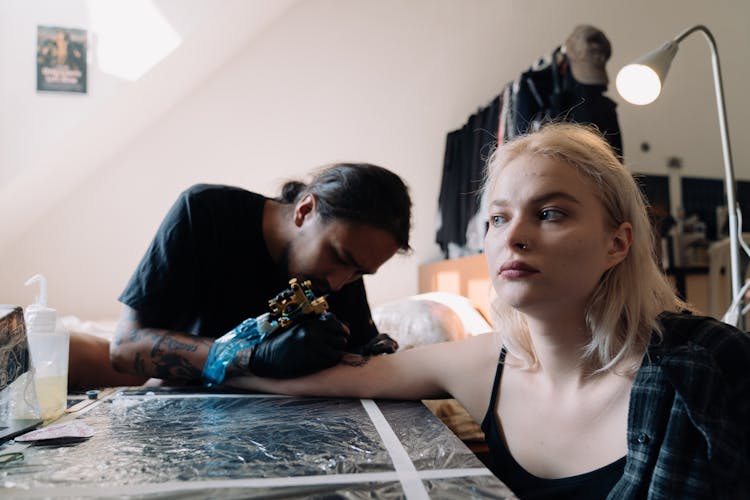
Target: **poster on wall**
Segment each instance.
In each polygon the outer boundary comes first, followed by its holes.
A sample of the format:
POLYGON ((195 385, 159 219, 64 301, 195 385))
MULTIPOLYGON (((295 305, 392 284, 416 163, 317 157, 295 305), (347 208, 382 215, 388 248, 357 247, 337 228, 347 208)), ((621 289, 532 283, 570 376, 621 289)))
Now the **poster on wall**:
POLYGON ((87 93, 87 31, 82 29, 42 26, 38 26, 37 45, 37 91, 87 93))

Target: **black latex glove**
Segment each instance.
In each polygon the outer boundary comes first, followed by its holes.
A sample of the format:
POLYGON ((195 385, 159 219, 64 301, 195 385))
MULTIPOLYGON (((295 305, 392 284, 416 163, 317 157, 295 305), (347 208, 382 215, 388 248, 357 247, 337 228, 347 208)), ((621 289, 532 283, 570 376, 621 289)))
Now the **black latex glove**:
POLYGON ((348 328, 331 313, 325 313, 317 317, 312 317, 277 334, 272 336, 255 346, 250 358, 248 368, 250 372, 258 376, 272 378, 291 378, 315 372, 337 364, 343 355, 349 336, 348 328))
POLYGON ((369 356, 383 354, 392 354, 398 350, 398 342, 385 333, 380 333, 363 346, 360 353, 365 356, 369 356))

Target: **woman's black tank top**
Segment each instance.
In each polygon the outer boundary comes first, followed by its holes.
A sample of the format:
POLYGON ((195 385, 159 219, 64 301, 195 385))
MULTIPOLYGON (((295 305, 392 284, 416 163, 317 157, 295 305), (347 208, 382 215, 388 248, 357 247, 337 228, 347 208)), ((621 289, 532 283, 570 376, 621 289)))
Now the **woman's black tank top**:
POLYGON ((481 426, 484 432, 489 450, 490 469, 502 481, 521 499, 568 499, 585 500, 604 499, 624 473, 626 456, 608 465, 590 472, 570 477, 555 479, 540 478, 528 472, 513 458, 501 437, 495 416, 499 383, 505 360, 506 351, 503 346, 495 377, 489 407, 481 426))

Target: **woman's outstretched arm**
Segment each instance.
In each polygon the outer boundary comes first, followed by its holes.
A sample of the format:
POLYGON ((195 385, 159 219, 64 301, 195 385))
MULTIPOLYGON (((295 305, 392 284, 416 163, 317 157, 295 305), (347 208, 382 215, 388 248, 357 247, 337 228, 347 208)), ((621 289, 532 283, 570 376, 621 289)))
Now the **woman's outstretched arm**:
POLYGON ((441 397, 447 395, 439 370, 435 370, 435 364, 446 355, 442 354, 450 344, 437 344, 398 352, 390 355, 366 356, 347 354, 339 365, 304 377, 289 379, 274 379, 244 376, 227 379, 226 385, 244 389, 264 392, 297 395, 339 397, 410 399, 441 397))
POLYGON ((499 348, 497 338, 492 334, 486 334, 464 340, 423 346, 398 352, 394 354, 369 357, 347 355, 339 365, 304 377, 289 379, 273 379, 245 376, 227 379, 226 385, 253 391, 303 396, 344 397, 396 399, 423 399, 447 397, 451 396, 459 400, 475 417, 486 411, 499 348))

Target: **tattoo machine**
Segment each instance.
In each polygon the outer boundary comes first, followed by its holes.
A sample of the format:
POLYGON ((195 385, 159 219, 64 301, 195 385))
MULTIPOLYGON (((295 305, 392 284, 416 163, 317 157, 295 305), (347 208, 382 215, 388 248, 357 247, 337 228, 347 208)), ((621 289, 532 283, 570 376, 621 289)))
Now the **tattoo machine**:
POLYGON ((216 340, 211 348, 202 373, 205 385, 209 387, 223 382, 226 374, 226 369, 240 351, 254 346, 266 339, 275 332, 284 330, 300 322, 311 314, 320 315, 328 311, 328 305, 325 296, 317 297, 311 287, 311 282, 308 280, 301 282, 294 278, 289 281, 289 287, 278 294, 268 302, 269 310, 256 318, 249 318, 229 332, 216 340))

